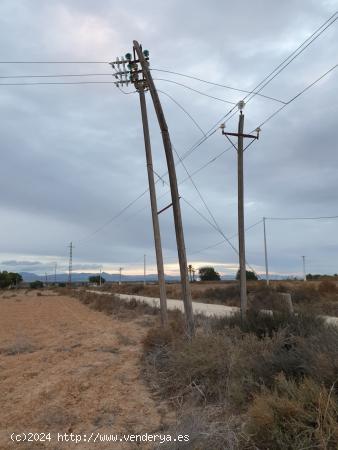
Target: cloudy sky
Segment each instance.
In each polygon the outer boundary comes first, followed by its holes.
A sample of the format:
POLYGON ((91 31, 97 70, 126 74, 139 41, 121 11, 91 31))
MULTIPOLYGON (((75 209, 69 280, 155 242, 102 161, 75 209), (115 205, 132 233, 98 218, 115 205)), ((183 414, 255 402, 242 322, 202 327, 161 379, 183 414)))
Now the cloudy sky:
MULTIPOLYGON (((235 1, 221 0, 120 1, 60 0, 1 0, 0 7, 1 61, 67 61, 71 64, 0 64, 0 123, 1 147, 0 182, 0 269, 41 273, 53 271, 56 261, 60 271, 66 269, 69 242, 74 241, 74 269, 81 271, 96 271, 101 265, 105 271, 114 272, 121 266, 129 273, 141 273, 145 253, 149 272, 155 272, 155 262, 148 192, 119 216, 119 212, 148 188, 138 94, 125 95, 110 83, 52 85, 6 85, 25 82, 113 81, 109 62, 131 50, 134 38, 150 51, 151 68, 177 72, 244 90, 251 90, 337 10, 337 0, 235 1), (92 75, 64 78, 4 78, 10 75, 92 75)), ((245 152, 245 219, 248 228, 264 217, 338 216, 337 193, 337 166, 338 68, 285 108, 262 128, 260 139, 245 152)), ((176 151, 182 156, 233 107, 223 100, 238 103, 246 94, 169 73, 153 70, 176 151), (216 100, 175 84, 171 80, 222 100, 216 100), (195 124, 173 99, 193 117, 195 124)), ((267 221, 268 250, 271 273, 300 274, 301 256, 306 254, 307 272, 338 273, 338 219, 301 221, 267 221)), ((222 273, 231 275, 237 268, 237 255, 217 231, 188 204, 185 199, 211 221, 209 214, 191 182, 187 180, 179 185, 188 259, 195 267, 211 263, 222 273)), ((237 248, 237 178, 235 149, 230 149, 192 177, 223 232, 237 248)), ((286 102, 337 63, 338 20, 260 92, 286 102)), ((184 160, 187 171, 192 174, 230 146, 218 130, 184 160)), ((177 274, 177 258, 172 211, 167 209, 160 217, 166 273, 177 274)), ((245 106, 245 128, 248 133, 282 105, 278 102, 256 96, 245 106)), ((263 227, 261 223, 247 231, 247 260, 259 273, 264 271, 263 227)), ((167 172, 161 137, 150 100, 147 94, 155 171, 160 174, 167 172)), ((159 180, 157 186, 159 209, 171 202, 167 185, 159 180)), ((237 113, 226 125, 228 131, 236 131, 238 117, 237 113)), ((185 169, 177 165, 178 181, 188 178, 185 169)), ((125 92, 133 92, 132 87, 125 87, 125 92)))

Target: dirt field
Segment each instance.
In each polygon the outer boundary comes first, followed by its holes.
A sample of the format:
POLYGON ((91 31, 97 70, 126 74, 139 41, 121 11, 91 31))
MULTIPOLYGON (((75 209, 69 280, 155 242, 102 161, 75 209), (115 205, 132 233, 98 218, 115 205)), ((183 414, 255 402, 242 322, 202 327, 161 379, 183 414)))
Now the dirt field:
MULTIPOLYGON (((160 430, 166 419, 166 406, 155 401, 141 378, 139 360, 141 352, 141 340, 146 331, 145 320, 152 321, 151 317, 142 316, 135 321, 115 320, 102 313, 94 311, 73 298, 50 293, 41 295, 36 292, 16 293, 7 292, 0 297, 0 449, 36 449, 40 448, 63 449, 133 449, 135 444, 69 443, 60 444, 54 439, 49 443, 15 444, 8 440, 11 432, 51 432, 55 437, 57 432, 86 434, 95 433, 152 433, 160 430)), ((148 448, 143 443, 140 448, 148 448)))

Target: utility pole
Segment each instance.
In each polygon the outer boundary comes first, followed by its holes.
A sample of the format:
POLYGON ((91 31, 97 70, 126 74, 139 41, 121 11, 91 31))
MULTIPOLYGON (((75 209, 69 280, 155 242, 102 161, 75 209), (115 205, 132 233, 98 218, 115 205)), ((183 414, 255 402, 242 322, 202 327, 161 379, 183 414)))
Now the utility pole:
POLYGON ((122 283, 122 272, 123 268, 121 266, 119 269, 119 285, 123 284, 122 283))
POLYGON ((191 294, 188 276, 187 260, 186 253, 179 197, 175 165, 172 151, 172 147, 168 128, 160 101, 149 67, 149 63, 146 59, 148 56, 148 51, 143 52, 138 42, 135 39, 133 42, 134 50, 142 69, 143 75, 147 83, 153 102, 161 132, 167 162, 171 193, 176 237, 178 256, 179 261, 182 291, 188 337, 193 337, 195 330, 191 294))
POLYGON ((102 272, 102 268, 100 268, 99 283, 100 288, 102 284, 102 274, 101 276, 102 272))
POLYGON ((47 272, 45 272, 45 282, 47 286, 48 279, 47 272))
POLYGON ((258 139, 259 137, 260 128, 256 129, 257 135, 244 134, 244 115, 242 111, 245 105, 244 101, 239 101, 238 106, 240 112, 239 116, 238 133, 224 132, 225 124, 221 125, 222 132, 236 149, 237 153, 238 191, 238 232, 239 254, 240 287, 240 298, 241 314, 242 320, 245 320, 247 311, 247 295, 246 272, 245 243, 245 232, 244 209, 244 172, 243 168, 244 162, 244 138, 258 139), (238 138, 237 147, 233 143, 229 137, 230 136, 235 136, 238 138))
POLYGON ((57 263, 55 263, 54 268, 54 282, 56 285, 57 279, 57 263))
POLYGON ((263 222, 264 240, 264 246, 265 260, 266 278, 266 283, 268 287, 269 285, 269 278, 268 261, 267 248, 266 231, 266 219, 267 218, 263 217, 263 222))
POLYGON ((72 284, 72 266, 73 250, 73 246, 72 242, 70 242, 69 249, 70 249, 69 256, 69 271, 68 282, 70 288, 72 284))
POLYGON ((144 253, 144 283, 143 283, 145 287, 146 283, 146 256, 144 253))
MULTIPOLYGON (((167 325, 168 321, 167 308, 167 299, 165 281, 162 247, 159 221, 154 177, 152 156, 147 110, 145 95, 144 90, 146 86, 144 81, 135 80, 135 86, 139 93, 140 104, 141 110, 146 157, 148 180, 150 196, 152 218, 154 239, 158 278, 160 293, 160 298, 161 320, 163 325, 167 325)), ((145 258, 144 260, 144 271, 145 269, 145 258)), ((144 285, 145 283, 145 277, 144 279, 144 285)))
POLYGON ((306 272, 305 260, 305 256, 302 256, 303 268, 303 281, 305 282, 307 281, 306 272))

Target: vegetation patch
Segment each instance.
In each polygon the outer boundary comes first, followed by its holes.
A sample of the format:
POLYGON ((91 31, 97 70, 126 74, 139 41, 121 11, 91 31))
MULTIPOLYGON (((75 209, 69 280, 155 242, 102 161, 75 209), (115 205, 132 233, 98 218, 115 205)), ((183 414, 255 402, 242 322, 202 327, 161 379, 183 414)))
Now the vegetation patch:
POLYGON ((238 316, 200 321, 194 339, 188 341, 175 321, 166 330, 158 326, 150 329, 143 341, 145 374, 153 390, 165 399, 169 399, 176 409, 179 417, 177 427, 184 434, 192 430, 194 438, 185 448, 194 449, 219 449, 223 448, 273 450, 285 449, 296 450, 307 448, 332 449, 338 448, 337 414, 338 406, 336 381, 338 377, 338 329, 327 325, 318 317, 302 314, 293 316, 281 313, 270 315, 252 311, 243 323, 238 316), (190 421, 186 418, 203 417, 203 424, 190 421))

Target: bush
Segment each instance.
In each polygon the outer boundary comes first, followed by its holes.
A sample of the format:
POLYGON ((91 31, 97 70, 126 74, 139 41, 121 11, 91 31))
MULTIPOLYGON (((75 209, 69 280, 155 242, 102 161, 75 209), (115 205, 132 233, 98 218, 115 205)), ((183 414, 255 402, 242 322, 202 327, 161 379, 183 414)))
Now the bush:
POLYGON ((138 314, 146 314, 155 315, 159 313, 158 309, 149 305, 145 303, 140 302, 134 299, 128 301, 120 299, 118 296, 113 295, 101 295, 93 293, 80 291, 72 294, 78 297, 81 302, 87 305, 91 308, 105 313, 110 315, 115 314, 120 317, 127 314, 134 316, 138 314))
POLYGON ((272 390, 264 389, 261 394, 256 395, 248 411, 247 418, 246 431, 250 434, 254 445, 261 449, 288 449, 297 450, 309 448, 334 449, 338 448, 338 404, 332 389, 328 390, 311 380, 306 378, 299 384, 291 380, 287 380, 283 375, 278 375, 275 386, 272 390))
POLYGON ((289 335, 303 336, 305 337, 317 333, 319 329, 323 329, 325 323, 324 319, 314 315, 301 313, 296 315, 291 315, 281 312, 275 312, 271 314, 252 309, 247 311, 246 320, 242 322, 241 314, 239 313, 212 320, 211 325, 213 330, 218 331, 224 330, 228 327, 232 328, 237 327, 245 333, 253 333, 259 338, 267 337, 272 337, 274 333, 282 329, 285 329, 289 335))
POLYGON ((33 289, 38 289, 43 288, 43 283, 41 281, 37 280, 35 281, 30 283, 30 288, 33 289))

